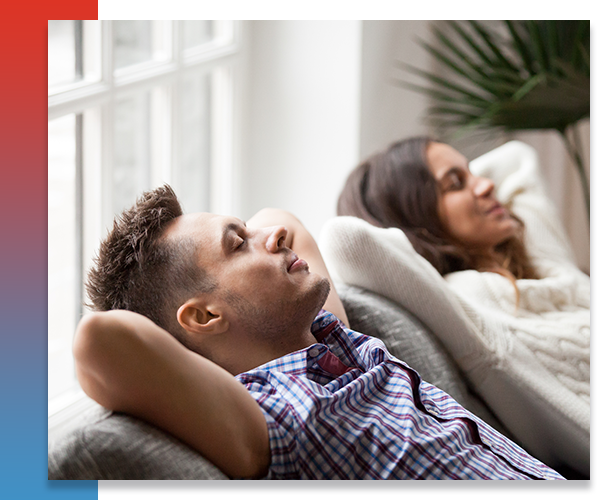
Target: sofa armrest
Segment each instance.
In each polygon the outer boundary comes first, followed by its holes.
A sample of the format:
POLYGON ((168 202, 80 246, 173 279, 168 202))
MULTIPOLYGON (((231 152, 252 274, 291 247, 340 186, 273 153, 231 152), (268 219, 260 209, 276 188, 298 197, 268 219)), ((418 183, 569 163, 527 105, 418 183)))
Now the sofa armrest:
POLYGON ((228 479, 226 475, 199 454, 177 439, 148 423, 127 415, 108 411, 99 405, 86 413, 81 423, 67 433, 57 442, 49 444, 48 457, 48 479, 80 479, 107 480, 180 479, 195 480, 228 479))

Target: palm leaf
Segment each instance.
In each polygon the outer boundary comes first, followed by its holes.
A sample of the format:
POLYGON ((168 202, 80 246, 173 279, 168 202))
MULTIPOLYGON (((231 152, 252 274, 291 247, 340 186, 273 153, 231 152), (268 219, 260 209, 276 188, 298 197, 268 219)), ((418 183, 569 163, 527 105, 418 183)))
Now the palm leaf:
MULTIPOLYGON (((538 128, 549 129, 589 116, 589 78, 586 74, 589 58, 589 22, 551 21, 507 21, 503 23, 511 37, 512 55, 505 54, 498 44, 496 35, 475 20, 466 22, 473 30, 473 36, 457 21, 446 23, 457 38, 465 43, 465 48, 459 48, 454 41, 440 30, 434 31, 441 47, 436 47, 421 41, 422 46, 443 65, 450 78, 443 75, 439 76, 409 65, 402 65, 405 70, 429 82, 429 87, 410 84, 404 86, 427 94, 438 108, 443 102, 445 110, 450 110, 449 103, 470 105, 480 110, 480 116, 486 116, 485 122, 508 129, 538 128), (523 118, 522 114, 533 114, 537 116, 523 118), (580 61, 577 67, 572 64, 573 59, 580 61), (569 54, 568 59, 558 57, 562 54, 569 54), (462 59, 463 65, 456 60, 462 59), (519 60, 522 66, 516 65, 519 60)), ((463 120, 465 115, 457 109, 463 120)))
POLYGON ((463 52, 458 49, 445 37, 440 32, 439 37, 440 42, 457 57, 467 64, 472 69, 467 69, 456 62, 431 45, 425 42, 421 42, 421 46, 429 52, 442 63, 457 74, 473 82, 486 91, 496 96, 504 96, 511 95, 521 84, 521 78, 515 72, 505 68, 500 68, 494 69, 495 73, 494 79, 490 71, 486 72, 479 66, 468 58, 463 52))
POLYGON ((473 39, 463 28, 460 24, 455 21, 448 21, 448 23, 455 31, 471 48, 474 52, 481 60, 486 66, 493 67, 494 64, 491 58, 481 49, 480 44, 473 39))
POLYGON ((478 22, 474 21, 469 21, 472 27, 474 28, 494 54, 496 57, 496 63, 500 66, 504 65, 505 67, 513 70, 518 72, 518 68, 511 63, 504 55, 494 40, 493 35, 484 28, 478 22))
MULTIPOLYGON (((438 29, 434 29, 434 33, 440 43, 444 46, 460 61, 466 64, 469 67, 459 71, 467 77, 474 77, 475 72, 485 79, 489 79, 489 71, 486 65, 481 63, 481 59, 477 59, 477 57, 472 58, 468 53, 461 49, 438 29)), ((425 43, 425 45, 430 48, 428 50, 433 53, 434 48, 425 43)))
POLYGON ((589 21, 576 22, 576 25, 569 24, 570 31, 566 36, 568 42, 564 44, 565 49, 562 58, 564 60, 570 60, 572 66, 583 71, 586 66, 589 73, 589 55, 587 59, 581 59, 582 52, 589 54, 590 40, 590 26, 589 21))
MULTIPOLYGON (((428 72, 407 64, 402 65, 409 71, 415 74, 426 78, 429 82, 437 85, 443 89, 449 90, 462 96, 477 101, 477 100, 481 101, 485 100, 485 96, 482 96, 456 84, 454 84, 447 80, 439 77, 429 72, 428 72)), ((486 95, 490 93, 485 90, 486 95)))
POLYGON ((590 61, 589 46, 586 48, 583 43, 579 42, 577 46, 576 50, 579 55, 579 60, 582 62, 576 66, 582 68, 584 73, 589 77, 590 75, 590 61))
POLYGON ((456 116, 462 119, 474 120, 482 116, 475 110, 466 110, 459 107, 453 107, 435 106, 428 109, 430 115, 443 115, 456 116))
POLYGON ((539 66, 539 71, 544 72, 548 72, 550 68, 547 55, 541 36, 539 28, 539 24, 533 21, 527 21, 527 25, 530 35, 530 40, 531 40, 534 53, 535 53, 536 59, 535 59, 539 66))
POLYGON ((528 45, 524 42, 523 38, 519 34, 516 26, 513 21, 504 21, 512 37, 514 46, 523 63, 524 67, 530 75, 535 73, 533 66, 533 58, 530 52, 528 45))
MULTIPOLYGON (((431 122, 448 130, 454 128, 459 132, 500 128, 506 130, 554 129, 562 134, 580 120, 590 116, 590 21, 552 21, 505 21, 499 24, 507 33, 508 43, 503 42, 498 33, 476 21, 447 21, 448 31, 433 30, 437 45, 420 41, 421 46, 443 66, 443 73, 438 75, 409 65, 401 66, 408 72, 426 81, 429 85, 398 82, 405 87, 425 94, 433 100, 428 110, 431 122)), ((575 148, 566 144, 581 172, 581 155, 575 148)), ((582 183, 589 207, 589 191, 582 176, 582 183)))
POLYGON ((556 21, 548 21, 547 25, 548 35, 547 42, 550 67, 552 73, 558 76, 558 68, 556 62, 558 58, 559 46, 558 33, 557 28, 556 21))

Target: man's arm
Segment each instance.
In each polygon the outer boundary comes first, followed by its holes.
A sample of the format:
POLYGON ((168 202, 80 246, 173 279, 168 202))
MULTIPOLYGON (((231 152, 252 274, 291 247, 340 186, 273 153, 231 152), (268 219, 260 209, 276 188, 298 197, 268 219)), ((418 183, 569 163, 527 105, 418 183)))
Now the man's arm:
POLYGON ((267 227, 277 225, 281 225, 285 226, 288 232, 286 240, 286 245, 294 251, 297 255, 308 263, 310 271, 318 274, 328 279, 331 286, 331 291, 323 308, 337 316, 346 326, 350 326, 348 320, 344 307, 339 297, 320 252, 317 244, 313 237, 298 219, 290 213, 283 210, 270 208, 265 208, 253 216, 246 224, 250 227, 267 227))
POLYGON ((145 317, 129 311, 108 311, 85 316, 81 321, 75 334, 74 349, 77 375, 84 392, 110 410, 125 412, 143 419, 169 432, 195 449, 231 477, 263 477, 267 472, 270 461, 270 451, 266 421, 259 406, 243 386, 229 373, 207 359, 187 349, 167 332, 145 317))

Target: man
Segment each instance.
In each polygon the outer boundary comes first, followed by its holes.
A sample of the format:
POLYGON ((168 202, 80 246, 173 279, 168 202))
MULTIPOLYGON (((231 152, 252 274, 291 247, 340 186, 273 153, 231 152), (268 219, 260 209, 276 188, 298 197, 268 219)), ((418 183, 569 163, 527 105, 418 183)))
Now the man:
POLYGON ((296 218, 280 210, 264 209, 247 222, 211 214, 182 214, 174 192, 166 186, 144 194, 133 208, 123 213, 102 245, 86 288, 97 312, 83 318, 75 335, 74 352, 79 380, 86 393, 105 407, 134 415, 165 429, 191 446, 231 477, 256 478, 524 478, 562 478, 461 407, 444 392, 420 380, 418 374, 390 355, 381 342, 344 328, 349 322, 313 238, 296 218))

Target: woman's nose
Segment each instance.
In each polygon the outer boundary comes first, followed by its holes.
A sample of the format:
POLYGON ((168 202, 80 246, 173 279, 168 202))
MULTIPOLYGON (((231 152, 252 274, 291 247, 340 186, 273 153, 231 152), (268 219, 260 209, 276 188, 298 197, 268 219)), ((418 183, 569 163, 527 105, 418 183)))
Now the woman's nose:
POLYGON ((474 188, 474 194, 478 197, 482 197, 489 196, 493 191, 495 186, 493 181, 490 179, 482 177, 477 177, 476 182, 474 188))
POLYGON ((285 243, 288 232, 284 226, 274 226, 267 229, 271 232, 268 235, 266 245, 268 251, 274 253, 278 251, 282 248, 286 247, 286 243, 285 243))

